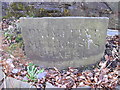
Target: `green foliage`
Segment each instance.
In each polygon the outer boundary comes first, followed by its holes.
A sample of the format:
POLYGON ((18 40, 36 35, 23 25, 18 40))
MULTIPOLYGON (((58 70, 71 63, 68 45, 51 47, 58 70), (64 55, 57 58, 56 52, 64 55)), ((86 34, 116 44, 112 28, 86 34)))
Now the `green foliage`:
POLYGON ((32 81, 35 81, 33 82, 37 81, 37 75, 40 73, 44 72, 44 69, 38 70, 38 69, 34 64, 30 63, 29 64, 27 67, 27 72, 29 73, 25 76, 32 81))
POLYGON ((18 18, 23 17, 52 17, 59 16, 57 17, 64 16, 70 16, 70 13, 68 8, 65 8, 69 6, 65 5, 65 7, 61 7, 65 10, 62 12, 59 10, 49 10, 42 8, 38 9, 34 8, 34 6, 33 5, 29 5, 24 3, 24 4, 20 2, 13 2, 13 4, 12 2, 10 6, 7 10, 6 8, 7 14, 7 15, 2 18, 9 18, 14 17, 18 19, 18 18))
POLYGON ((20 34, 19 33, 15 39, 16 42, 18 43, 22 41, 22 35, 20 34))
POLYGON ((11 44, 9 47, 10 50, 9 51, 11 52, 17 48, 18 46, 18 44, 11 44))
POLYGON ((68 9, 64 9, 63 14, 63 16, 70 16, 70 13, 68 9))
POLYGON ((19 3, 13 3, 10 5, 12 9, 16 11, 23 10, 25 9, 24 5, 22 3, 18 2, 19 3))
POLYGON ((23 17, 27 16, 24 14, 24 11, 27 11, 24 9, 26 9, 25 5, 23 3, 19 2, 13 2, 10 6, 6 11, 7 11, 7 15, 2 18, 8 18, 15 17, 16 18, 23 17))
MULTIPOLYGON (((11 52, 17 48, 22 48, 22 50, 24 46, 23 42, 22 35, 20 32, 19 28, 15 27, 17 28, 7 29, 4 33, 5 40, 7 40, 9 44, 9 45, 8 49, 10 49, 6 51, 11 52)), ((11 22, 11 24, 12 24, 12 23, 11 22)), ((14 24, 14 23, 13 22, 13 24, 14 24)))
POLYGON ((5 38, 6 36, 6 39, 12 41, 13 35, 8 32, 5 32, 4 35, 5 38))

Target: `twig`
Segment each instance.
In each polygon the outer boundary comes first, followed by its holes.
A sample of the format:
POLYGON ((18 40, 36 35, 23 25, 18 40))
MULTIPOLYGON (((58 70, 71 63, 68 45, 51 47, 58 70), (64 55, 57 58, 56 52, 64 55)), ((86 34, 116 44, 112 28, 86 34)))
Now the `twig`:
POLYGON ((108 66, 105 67, 108 68, 112 63, 112 62, 116 60, 118 58, 116 58, 110 62, 108 66))

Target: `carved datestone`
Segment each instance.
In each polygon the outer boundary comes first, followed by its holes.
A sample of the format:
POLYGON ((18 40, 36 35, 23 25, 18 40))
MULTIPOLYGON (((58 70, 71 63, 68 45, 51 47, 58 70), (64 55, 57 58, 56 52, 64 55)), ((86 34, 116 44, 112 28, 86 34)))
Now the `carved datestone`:
POLYGON ((41 66, 48 67, 57 67, 61 69, 71 66, 72 67, 78 67, 82 65, 85 65, 92 64, 98 61, 102 57, 104 50, 105 41, 108 24, 108 18, 104 17, 45 17, 41 18, 20 18, 20 25, 22 30, 22 34, 25 46, 25 52, 27 56, 30 60, 33 60, 33 62, 41 66))

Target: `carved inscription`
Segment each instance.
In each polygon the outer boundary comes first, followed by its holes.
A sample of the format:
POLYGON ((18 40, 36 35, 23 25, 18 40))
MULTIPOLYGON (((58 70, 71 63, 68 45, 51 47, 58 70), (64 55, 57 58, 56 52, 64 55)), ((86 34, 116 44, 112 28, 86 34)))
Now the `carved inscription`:
MULTIPOLYGON (((67 31, 62 29, 58 29, 56 33, 54 30, 46 31, 47 32, 43 31, 42 31, 38 29, 29 29, 28 34, 29 35, 31 35, 32 42, 30 39, 29 43, 29 47, 31 47, 35 53, 34 49, 35 51, 36 49, 40 52, 39 55, 41 57, 45 56, 45 55, 56 58, 66 59, 74 57, 80 58, 84 55, 83 54, 79 54, 83 52, 81 48, 85 48, 90 49, 91 42, 93 44, 94 44, 94 40, 92 40, 92 36, 90 34, 88 29, 86 29, 83 31, 79 29, 73 29, 67 30, 67 31), (34 36, 32 36, 33 34, 34 32, 37 37, 33 39, 34 36)), ((98 31, 96 29, 94 34, 94 36, 99 35, 98 31)))

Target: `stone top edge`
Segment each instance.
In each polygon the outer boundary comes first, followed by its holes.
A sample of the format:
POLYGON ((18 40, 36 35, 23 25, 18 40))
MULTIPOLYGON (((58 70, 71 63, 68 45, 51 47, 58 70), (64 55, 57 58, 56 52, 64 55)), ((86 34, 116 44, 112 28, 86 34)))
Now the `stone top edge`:
POLYGON ((22 17, 19 19, 65 19, 70 18, 68 19, 72 18, 71 19, 77 18, 84 19, 110 19, 107 17, 34 17, 36 18, 32 17, 22 17))

